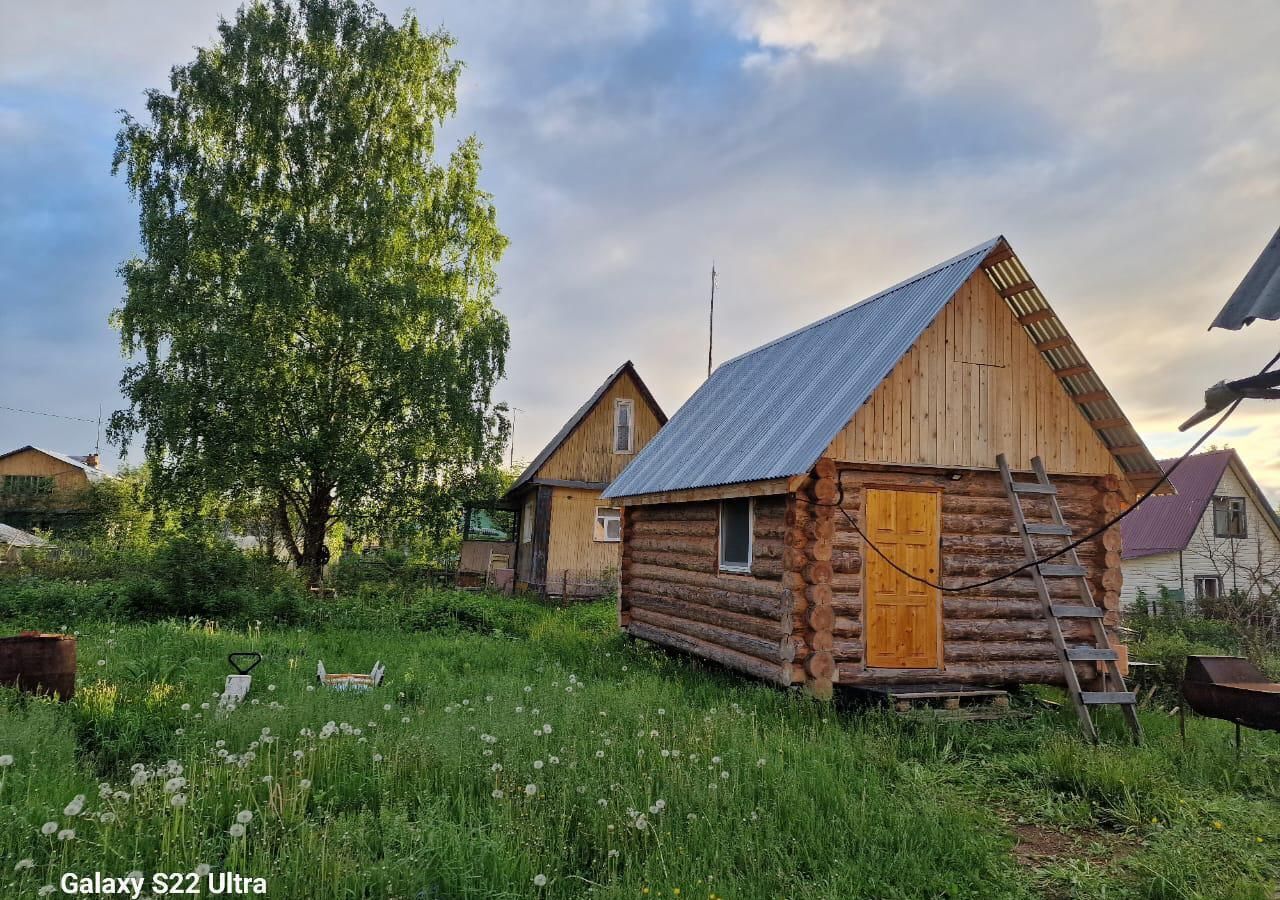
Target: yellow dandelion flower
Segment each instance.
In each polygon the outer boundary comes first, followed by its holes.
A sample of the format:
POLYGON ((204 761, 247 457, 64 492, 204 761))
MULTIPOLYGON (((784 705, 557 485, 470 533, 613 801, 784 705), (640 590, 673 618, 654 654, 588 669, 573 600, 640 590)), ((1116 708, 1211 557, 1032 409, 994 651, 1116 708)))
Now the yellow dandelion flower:
POLYGON ((681 892, 680 887, 676 887, 672 889, 672 892, 674 896, 679 896, 681 892))
POLYGON ((1221 821, 1216 820, 1212 823, 1214 830, 1223 830, 1223 825, 1221 821))

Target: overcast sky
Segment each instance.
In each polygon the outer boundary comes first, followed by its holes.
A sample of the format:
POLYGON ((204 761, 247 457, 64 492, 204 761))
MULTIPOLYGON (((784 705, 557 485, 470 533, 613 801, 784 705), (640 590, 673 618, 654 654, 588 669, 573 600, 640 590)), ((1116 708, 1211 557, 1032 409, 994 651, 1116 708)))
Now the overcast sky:
MULTIPOLYGON (((1239 0, 1230 6, 1163 1, 1008 4, 986 0, 893 4, 860 0, 584 0, 580 3, 474 2, 418 4, 422 24, 451 30, 466 68, 449 140, 474 132, 484 143, 485 182, 511 245, 501 265, 498 304, 511 320, 512 346, 498 398, 516 406, 516 461, 530 459, 611 370, 629 357, 671 414, 705 376, 708 275, 713 258, 718 272, 716 358, 719 362, 849 304, 999 233, 1006 236, 1156 455, 1175 455, 1191 440, 1175 431, 1212 381, 1252 374, 1280 348, 1280 323, 1259 322, 1239 333, 1205 329, 1280 222, 1280 3, 1239 0)), ((116 268, 136 247, 136 213, 123 183, 108 172, 120 108, 142 113, 142 90, 165 85, 169 66, 188 61, 237 3, 158 0, 49 0, 7 7, 0 33, 0 405, 92 418, 116 408, 122 359, 107 317, 122 299, 116 268)), ((1222 432, 1273 497, 1280 493, 1280 404, 1246 403, 1222 432)), ((93 448, 95 424, 0 410, 0 449, 31 443, 74 454, 93 448)), ((382 2, 394 19, 406 6, 382 2)))

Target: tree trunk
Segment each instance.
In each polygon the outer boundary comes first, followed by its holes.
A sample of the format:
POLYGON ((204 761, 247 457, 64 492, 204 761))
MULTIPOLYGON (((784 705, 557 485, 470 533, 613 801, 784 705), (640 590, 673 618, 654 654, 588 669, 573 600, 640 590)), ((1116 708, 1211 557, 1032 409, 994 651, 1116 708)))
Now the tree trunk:
POLYGON ((332 497, 327 489, 313 488, 309 498, 305 519, 302 524, 303 545, 298 566, 306 570, 309 586, 318 586, 322 583, 324 560, 322 555, 327 534, 332 497))

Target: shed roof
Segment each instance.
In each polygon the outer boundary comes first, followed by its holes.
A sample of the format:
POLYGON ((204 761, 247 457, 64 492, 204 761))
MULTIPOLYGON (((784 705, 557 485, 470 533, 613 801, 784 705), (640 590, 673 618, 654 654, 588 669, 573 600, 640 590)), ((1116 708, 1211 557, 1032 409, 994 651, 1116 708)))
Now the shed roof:
POLYGON ((105 470, 88 465, 83 457, 77 457, 45 449, 31 445, 26 445, 0 454, 1 460, 25 451, 35 451, 77 468, 83 470, 90 481, 99 481, 105 479, 115 479, 115 475, 105 470))
POLYGON ((632 360, 627 360, 607 378, 604 382, 574 414, 544 448, 538 454, 506 492, 503 499, 509 499, 529 483, 536 482, 535 475, 541 467, 601 400, 617 380, 629 372, 642 396, 651 407, 661 427, 667 423, 667 417, 636 370, 632 360))
POLYGON ((42 547, 49 546, 49 542, 31 533, 0 523, 0 545, 6 545, 18 547, 42 547))
POLYGON ((1042 354, 1072 396, 1082 396, 1081 408, 1087 420, 1122 424, 1097 431, 1106 447, 1125 451, 1115 459, 1135 487, 1152 482, 1161 474, 1156 462, 1059 321, 1003 237, 998 236, 863 301, 722 364, 605 491, 605 496, 622 497, 782 478, 807 473, 836 436, 973 273, 983 267, 1015 313, 1032 323, 1024 326, 1034 342, 1051 344, 1042 354))
POLYGON ((1259 318, 1271 320, 1280 319, 1280 228, 1277 231, 1226 303, 1210 327, 1216 327, 1237 330, 1259 318))
MULTIPOLYGON (((1175 496, 1150 496, 1119 523, 1123 540, 1122 559, 1132 559, 1184 550, 1188 545, 1209 503, 1214 496, 1228 467, 1232 467, 1266 517, 1271 528, 1280 536, 1280 519, 1234 449, 1224 449, 1189 456, 1169 477, 1177 492, 1175 496)), ((1177 459, 1160 460, 1161 468, 1168 472, 1177 459)))

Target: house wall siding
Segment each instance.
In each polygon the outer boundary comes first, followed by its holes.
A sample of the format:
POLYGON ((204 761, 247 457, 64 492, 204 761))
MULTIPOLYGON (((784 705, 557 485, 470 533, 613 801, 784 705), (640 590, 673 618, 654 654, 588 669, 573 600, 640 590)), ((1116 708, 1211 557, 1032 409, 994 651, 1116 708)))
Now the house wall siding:
POLYGON ((1158 598, 1160 586, 1175 590, 1181 588, 1189 602, 1195 599, 1195 580, 1197 576, 1221 576, 1225 591, 1237 590, 1253 595, 1280 587, 1280 540, 1264 519, 1266 515, 1232 466, 1227 466, 1215 490, 1215 496, 1245 497, 1246 501, 1247 536, 1239 539, 1220 538, 1215 535, 1213 503, 1208 503, 1181 555, 1181 574, 1177 552, 1124 561, 1125 585, 1121 600, 1127 605, 1136 602, 1138 591, 1142 588, 1150 601, 1158 598))
POLYGON ((613 481, 660 429, 660 422, 632 376, 627 372, 615 382, 595 406, 542 465, 534 477, 541 479, 570 480, 605 484, 613 481), (633 452, 628 454, 613 453, 614 407, 617 399, 633 400, 633 452))
POLYGON ((20 475, 53 477, 55 482, 55 492, 68 494, 83 490, 89 486, 88 477, 83 470, 33 449, 28 449, 0 460, 0 484, 2 484, 4 475, 20 475))
POLYGON ((548 548, 547 576, 548 590, 554 592, 581 593, 597 586, 590 582, 615 584, 621 556, 621 542, 602 542, 593 540, 596 507, 614 505, 600 497, 599 492, 577 489, 555 488, 552 495, 551 530, 548 548))
POLYGON ((1026 469, 1032 456, 1041 455, 1049 472, 1081 474, 1119 473, 1117 464, 984 273, 979 270, 962 287, 830 445, 827 456, 849 462, 928 465, 994 469, 996 456, 1004 452, 1015 469, 1026 469))

